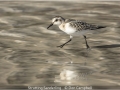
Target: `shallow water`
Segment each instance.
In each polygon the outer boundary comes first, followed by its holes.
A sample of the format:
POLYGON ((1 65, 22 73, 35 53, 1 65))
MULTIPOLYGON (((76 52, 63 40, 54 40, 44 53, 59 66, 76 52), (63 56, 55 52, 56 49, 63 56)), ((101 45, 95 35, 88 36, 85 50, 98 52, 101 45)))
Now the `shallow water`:
POLYGON ((98 88, 103 87, 105 88, 119 88, 120 84, 120 36, 120 2, 72 2, 44 2, 1 2, 0 5, 0 65, 0 88, 23 88, 27 86, 58 85, 58 86, 67 85, 94 86, 98 88), (84 39, 82 36, 78 37, 74 37, 72 42, 62 48, 55 47, 63 43, 69 39, 68 35, 58 29, 55 25, 48 30, 45 28, 50 24, 52 17, 60 15, 66 18, 70 18, 77 19, 94 24, 108 26, 104 29, 98 30, 93 32, 93 34, 88 34, 87 39, 91 49, 90 51, 86 50, 84 39))

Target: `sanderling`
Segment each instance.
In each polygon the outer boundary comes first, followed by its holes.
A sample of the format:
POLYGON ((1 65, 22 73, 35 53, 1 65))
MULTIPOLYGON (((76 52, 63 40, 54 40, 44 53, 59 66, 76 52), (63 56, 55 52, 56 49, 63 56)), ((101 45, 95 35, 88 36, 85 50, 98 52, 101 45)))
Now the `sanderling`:
POLYGON ((47 29, 53 25, 57 25, 61 30, 69 35, 70 35, 70 39, 66 42, 63 44, 59 46, 56 47, 61 47, 61 48, 69 42, 71 41, 74 36, 78 36, 82 35, 84 37, 87 49, 89 49, 90 48, 88 44, 86 39, 87 39, 85 35, 88 31, 94 30, 98 29, 105 28, 105 26, 100 26, 94 25, 84 22, 78 20, 70 19, 66 19, 60 16, 57 16, 52 19, 52 23, 47 27, 47 29))

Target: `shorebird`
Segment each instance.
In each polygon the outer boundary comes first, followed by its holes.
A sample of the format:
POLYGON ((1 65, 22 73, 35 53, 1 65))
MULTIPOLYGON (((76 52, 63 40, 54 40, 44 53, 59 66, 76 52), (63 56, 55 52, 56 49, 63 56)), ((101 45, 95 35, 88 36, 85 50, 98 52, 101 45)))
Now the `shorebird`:
POLYGON ((102 29, 100 28, 105 28, 105 26, 100 26, 91 24, 81 21, 73 19, 66 19, 61 16, 57 16, 52 19, 52 23, 47 27, 47 29, 54 25, 57 25, 59 28, 61 30, 69 35, 70 35, 70 39, 66 42, 63 44, 59 46, 56 46, 62 48, 64 46, 71 41, 73 40, 71 39, 75 36, 79 36, 82 35, 84 37, 86 45, 86 48, 89 49, 90 47, 87 42, 87 39, 85 35, 86 33, 92 31, 90 30, 102 29))

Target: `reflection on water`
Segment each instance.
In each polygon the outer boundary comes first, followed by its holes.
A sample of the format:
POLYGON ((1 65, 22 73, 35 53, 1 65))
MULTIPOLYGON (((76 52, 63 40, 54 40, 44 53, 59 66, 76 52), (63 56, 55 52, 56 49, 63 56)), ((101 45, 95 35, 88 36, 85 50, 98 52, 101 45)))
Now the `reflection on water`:
POLYGON ((89 66, 85 66, 78 64, 72 64, 70 65, 66 65, 64 66, 62 71, 60 73, 60 78, 61 80, 65 80, 70 82, 74 81, 78 81, 90 79, 89 76, 96 71, 92 69, 94 68, 90 68, 89 66))
MULTIPOLYGON (((120 15, 119 17, 120 11, 120 2, 86 2, 82 3, 78 2, 40 2, 1 2, 0 5, 0 64, 0 88, 23 88, 26 86, 31 86, 54 85, 69 85, 94 86, 99 87, 104 86, 115 86, 114 88, 120 85, 120 53, 120 15), (57 15, 60 15, 66 18, 72 18, 77 19, 91 23, 99 25, 107 26, 107 28, 99 30, 94 31, 93 34, 88 34, 87 36, 88 42, 92 49, 89 51, 86 50, 85 43, 83 37, 74 37, 73 41, 61 49, 56 47, 61 44, 68 40, 70 38, 65 33, 61 31, 55 26, 51 27, 51 30, 47 30, 46 28, 50 23, 50 19, 57 15)), ((106 87, 111 88, 113 87, 106 87)))

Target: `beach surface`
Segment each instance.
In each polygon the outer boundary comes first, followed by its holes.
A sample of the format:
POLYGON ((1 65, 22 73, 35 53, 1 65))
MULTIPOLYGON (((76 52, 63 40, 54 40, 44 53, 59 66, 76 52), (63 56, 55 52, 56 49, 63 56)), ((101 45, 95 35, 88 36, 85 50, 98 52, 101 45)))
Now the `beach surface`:
POLYGON ((103 87, 104 88, 119 88, 120 84, 120 2, 62 2, 58 2, 52 1, 54 2, 45 1, 47 2, 39 1, 30 2, 18 1, 20 2, 1 1, 0 4, 0 89, 19 88, 26 88, 29 86, 52 86, 50 85, 57 86, 69 85, 88 86, 93 86, 97 88, 103 87), (63 32, 56 26, 51 27, 49 31, 46 29, 51 22, 52 18, 59 15, 65 18, 69 18, 76 19, 90 23, 98 25, 107 26, 107 27, 99 30, 95 30, 93 33, 89 33, 86 35, 89 44, 92 50, 86 50, 85 42, 83 36, 78 37, 74 37, 72 41, 68 44, 62 48, 57 48, 56 46, 60 45, 65 42, 69 39, 69 35, 68 35, 63 32))

